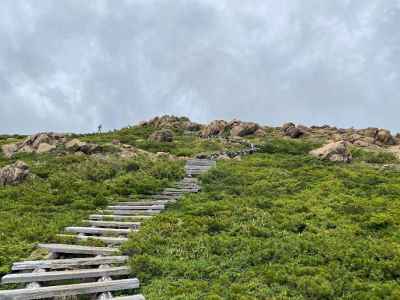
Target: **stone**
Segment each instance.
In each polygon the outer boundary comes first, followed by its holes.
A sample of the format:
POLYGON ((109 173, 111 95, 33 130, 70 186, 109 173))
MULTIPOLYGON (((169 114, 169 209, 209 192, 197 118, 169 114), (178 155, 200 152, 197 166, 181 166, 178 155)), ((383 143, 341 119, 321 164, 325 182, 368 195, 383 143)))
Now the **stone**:
POLYGON ((45 153, 47 153, 55 149, 56 147, 55 145, 51 145, 47 143, 43 142, 39 144, 36 150, 36 153, 40 154, 45 153))
POLYGON ((290 127, 285 131, 285 135, 290 137, 293 138, 297 138, 301 137, 304 133, 302 130, 297 127, 290 127))
POLYGON ((17 144, 7 144, 2 146, 2 150, 5 157, 10 158, 16 153, 18 149, 17 144))
POLYGON ((227 128, 228 124, 226 121, 222 120, 217 120, 213 121, 204 128, 203 129, 201 133, 201 136, 204 138, 221 135, 224 133, 226 128, 227 128))
POLYGON ((230 135, 235 137, 240 136, 238 137, 243 137, 245 136, 254 134, 260 128, 258 124, 253 122, 241 122, 240 121, 233 123, 231 126, 230 135))
POLYGON ((174 139, 174 135, 172 131, 167 129, 163 129, 165 130, 161 130, 157 131, 150 135, 149 140, 157 142, 172 142, 174 139))
POLYGON ((343 141, 340 141, 336 142, 330 143, 320 148, 311 151, 310 154, 313 156, 323 160, 327 160, 337 162, 351 162, 352 158, 352 156, 348 148, 348 146, 347 142, 343 141))
POLYGON ((267 135, 265 130, 264 130, 260 128, 260 129, 257 130, 254 134, 255 136, 260 137, 265 137, 267 135))
POLYGON ((11 185, 15 185, 21 183, 29 174, 30 173, 28 165, 21 161, 18 161, 14 163, 14 164, 6 166, 0 169, 0 186, 11 185))
POLYGON ((79 151, 80 147, 82 147, 85 143, 80 141, 79 139, 75 138, 69 141, 65 144, 65 149, 69 151, 79 151))
POLYGON ((385 145, 394 145, 395 143, 395 141, 389 130, 383 129, 379 129, 377 132, 375 137, 377 142, 381 143, 385 145))
POLYGON ((281 127, 283 132, 287 132, 285 131, 290 128, 295 127, 295 124, 291 122, 287 122, 289 123, 284 123, 281 127))

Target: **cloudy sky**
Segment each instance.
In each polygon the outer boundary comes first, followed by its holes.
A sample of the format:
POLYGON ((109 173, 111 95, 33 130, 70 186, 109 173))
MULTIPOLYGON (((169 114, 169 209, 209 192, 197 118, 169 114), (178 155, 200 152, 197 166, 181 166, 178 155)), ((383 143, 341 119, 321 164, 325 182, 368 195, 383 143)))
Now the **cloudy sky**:
POLYGON ((24 0, 2 0, 0 12, 0 133, 28 133, 40 131, 94 131, 100 122, 107 129, 119 128, 159 114, 186 115, 197 121, 238 118, 273 125, 288 121, 306 124, 333 124, 343 127, 358 127, 375 126, 400 131, 400 0, 205 0, 24 0))

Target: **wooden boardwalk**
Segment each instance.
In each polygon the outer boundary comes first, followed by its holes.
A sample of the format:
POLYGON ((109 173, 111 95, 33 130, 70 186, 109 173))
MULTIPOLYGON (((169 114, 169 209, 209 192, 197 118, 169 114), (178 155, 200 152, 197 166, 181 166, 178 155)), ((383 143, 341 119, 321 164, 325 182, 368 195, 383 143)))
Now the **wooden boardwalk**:
POLYGON ((93 299, 105 300, 109 299, 124 300, 145 300, 143 295, 120 296, 114 297, 112 292, 130 291, 139 288, 141 282, 136 278, 128 278, 130 271, 126 264, 128 257, 119 255, 118 246, 128 240, 128 236, 140 230, 140 226, 148 219, 156 216, 167 208, 168 204, 176 202, 186 193, 197 193, 200 189, 196 176, 207 171, 216 164, 215 161, 209 160, 196 159, 187 161, 186 170, 186 177, 174 186, 166 189, 162 192, 142 200, 121 202, 112 205, 89 216, 88 220, 84 220, 84 226, 65 227, 65 233, 58 236, 63 237, 68 237, 77 241, 96 240, 103 242, 108 246, 102 247, 85 246, 73 244, 38 244, 39 248, 47 250, 49 255, 43 260, 15 262, 12 267, 13 273, 7 275, 2 278, 2 284, 12 284, 25 285, 21 288, 6 290, 0 290, 0 300, 48 299, 84 295, 92 295, 93 299))

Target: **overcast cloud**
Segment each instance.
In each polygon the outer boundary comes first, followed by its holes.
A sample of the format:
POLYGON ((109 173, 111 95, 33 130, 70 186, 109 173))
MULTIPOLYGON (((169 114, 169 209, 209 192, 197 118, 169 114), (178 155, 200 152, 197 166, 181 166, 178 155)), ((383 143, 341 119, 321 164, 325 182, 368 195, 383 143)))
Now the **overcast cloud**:
POLYGON ((106 129, 118 128, 161 114, 186 115, 197 121, 204 122, 217 118, 230 119, 235 117, 271 125, 292 121, 308 125, 328 123, 343 127, 358 127, 375 126, 400 131, 399 113, 400 109, 400 0, 334 0, 330 1, 312 0, 117 0, 68 0, 34 1, 2 0, 0 6, 0 133, 29 133, 39 131, 93 131, 101 122, 106 129))

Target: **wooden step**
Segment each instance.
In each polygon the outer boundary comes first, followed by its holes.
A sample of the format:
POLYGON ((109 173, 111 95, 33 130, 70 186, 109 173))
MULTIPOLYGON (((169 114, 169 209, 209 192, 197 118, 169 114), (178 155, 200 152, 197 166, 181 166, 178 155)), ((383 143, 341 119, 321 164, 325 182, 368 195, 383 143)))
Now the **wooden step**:
POLYGON ((107 244, 112 245, 120 245, 128 240, 128 238, 118 237, 105 237, 95 236, 75 235, 59 234, 56 236, 63 238, 73 238, 79 240, 87 241, 88 240, 96 240, 101 241, 107 244))
POLYGON ((165 205, 171 202, 167 200, 149 200, 147 201, 143 201, 119 202, 114 204, 117 205, 128 205, 132 206, 139 205, 165 205))
POLYGON ((164 210, 166 206, 162 205, 131 205, 127 206, 117 205, 111 205, 113 206, 108 206, 107 209, 116 210, 164 210))
POLYGON ((116 229, 110 228, 90 227, 68 227, 64 229, 66 232, 73 233, 95 234, 104 235, 110 234, 111 235, 127 235, 132 232, 136 231, 138 230, 126 229, 116 229))
POLYGON ((44 249, 45 249, 53 253, 77 254, 96 255, 111 255, 117 253, 118 253, 118 249, 106 247, 97 247, 85 246, 65 244, 39 244, 38 247, 44 249))
POLYGON ((111 214, 105 215, 97 214, 93 214, 89 216, 89 219, 94 220, 115 220, 119 221, 128 220, 146 220, 151 218, 154 216, 148 215, 135 215, 131 216, 123 215, 117 215, 111 214))
POLYGON ((110 276, 117 276, 128 275, 130 272, 129 268, 125 266, 121 267, 117 267, 89 269, 71 270, 65 271, 41 272, 10 274, 7 275, 2 278, 2 284, 17 283, 44 282, 49 281, 53 281, 75 279, 100 278, 110 276))
POLYGON ((20 300, 41 299, 70 296, 94 294, 105 292, 119 291, 139 288, 139 280, 135 278, 133 279, 127 279, 97 282, 75 284, 54 286, 47 287, 31 288, 0 291, 0 300, 20 300))
POLYGON ((107 209, 116 210, 164 210, 166 206, 162 205, 131 205, 127 206, 119 205, 114 205, 112 206, 108 206, 107 209))
POLYGON ((100 213, 104 214, 121 215, 156 215, 160 213, 162 211, 158 210, 102 210, 104 211, 100 211, 100 213))
POLYGON ((103 227, 110 228, 127 228, 136 229, 140 227, 141 223, 142 222, 127 222, 107 221, 99 221, 87 220, 84 222, 93 226, 103 227))
POLYGON ((63 259, 43 260, 31 261, 27 261, 17 262, 13 264, 12 269, 14 271, 28 270, 41 269, 65 269, 77 267, 97 266, 107 264, 120 264, 124 263, 128 261, 128 256, 106 256, 104 257, 95 257, 83 258, 63 259))
POLYGON ((116 300, 145 300, 145 297, 142 295, 134 295, 130 296, 126 296, 114 297, 111 299, 116 300))

